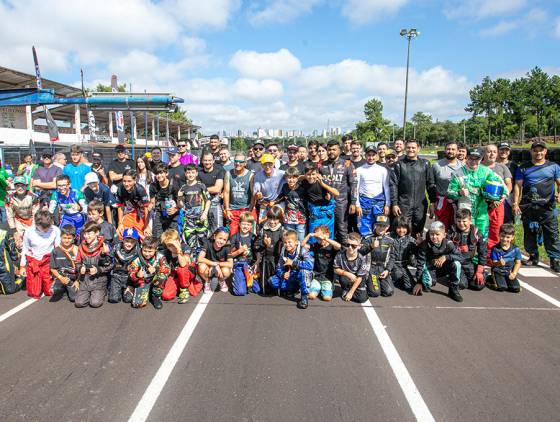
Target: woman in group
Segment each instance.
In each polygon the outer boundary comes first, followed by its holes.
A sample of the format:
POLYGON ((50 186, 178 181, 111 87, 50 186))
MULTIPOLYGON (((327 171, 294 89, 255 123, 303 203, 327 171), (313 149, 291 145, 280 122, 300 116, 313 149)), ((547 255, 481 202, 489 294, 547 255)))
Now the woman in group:
POLYGON ((136 182, 145 189, 148 194, 150 193, 148 187, 154 180, 153 174, 149 169, 149 163, 146 157, 143 156, 136 159, 136 171, 137 175, 136 178, 136 182))

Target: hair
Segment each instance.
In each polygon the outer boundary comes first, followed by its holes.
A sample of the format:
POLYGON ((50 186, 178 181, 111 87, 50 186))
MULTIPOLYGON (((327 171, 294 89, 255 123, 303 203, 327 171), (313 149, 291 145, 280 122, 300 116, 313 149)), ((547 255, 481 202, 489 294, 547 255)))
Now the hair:
POLYGON ((446 148, 450 145, 457 145, 458 148, 459 146, 459 145, 457 141, 454 141, 452 140, 445 143, 445 148, 446 148))
POLYGON ((219 136, 216 134, 212 134, 214 135, 211 135, 209 139, 212 140, 217 140, 215 139, 219 140, 219 136))
POLYGON ((418 140, 414 139, 407 139, 406 141, 406 145, 413 143, 414 143, 418 146, 420 146, 420 142, 419 144, 418 140))
POLYGON ((300 172, 297 166, 290 166, 286 169, 285 173, 285 177, 298 177, 300 176, 300 172))
POLYGON ((348 140, 353 140, 353 136, 350 134, 345 134, 347 135, 343 135, 341 139, 343 141, 341 142, 346 142, 348 140))
POLYGON ((466 208, 461 208, 457 210, 455 214, 455 219, 458 220, 463 219, 467 219, 471 220, 472 218, 472 214, 470 210, 466 208))
POLYGON ((381 146, 387 146, 388 148, 388 144, 385 142, 380 142, 378 143, 376 148, 379 148, 381 146))
POLYGON ((143 241, 142 244, 142 248, 151 249, 157 249, 159 242, 157 238, 158 237, 150 236, 146 236, 143 241))
POLYGON ((82 148, 78 145, 72 145, 70 149, 70 152, 73 153, 83 153, 82 148))
POLYGON ((166 245, 172 242, 180 240, 180 237, 178 232, 174 229, 168 229, 161 234, 160 240, 163 245, 166 245))
POLYGON ((234 157, 233 155, 235 161, 236 158, 243 157, 245 160, 247 157, 247 156, 245 152, 241 151, 237 151, 236 153, 235 151, 234 157))
POLYGON ((69 224, 65 224, 61 229, 61 236, 64 235, 68 235, 74 237, 76 236, 76 229, 73 225, 69 224))
POLYGON ((167 166, 163 163, 159 163, 155 165, 152 171, 154 174, 167 173, 168 171, 168 170, 167 166))
POLYGON ((318 225, 314 230, 314 232, 317 232, 322 233, 330 237, 331 234, 329 229, 328 226, 324 225, 318 225))
POLYGON ((439 221, 435 221, 431 223, 429 228, 429 232, 438 232, 442 231, 444 232, 446 231, 445 226, 442 222, 439 221))
POLYGON ((267 220, 277 220, 282 221, 284 215, 283 210, 281 207, 277 206, 272 206, 267 212, 266 216, 267 220))
POLYGON ((53 161, 57 161, 61 158, 67 159, 66 158, 65 154, 61 153, 55 153, 53 157, 53 161))
POLYGON ((266 148, 268 149, 273 146, 277 148, 279 148, 279 145, 277 143, 273 142, 273 143, 268 144, 266 148))
POLYGON ((57 183, 61 181, 68 181, 66 182, 70 183, 70 179, 69 176, 65 175, 61 174, 63 175, 60 175, 56 176, 55 182, 57 183))
POLYGON ((308 148, 312 146, 316 146, 317 147, 319 146, 319 142, 316 140, 312 140, 308 142, 307 146, 308 148))
POLYGON ((336 146, 340 148, 340 144, 337 140, 333 139, 332 139, 327 142, 327 147, 336 146))
POLYGON ((126 176, 128 176, 135 180, 136 180, 137 174, 135 170, 129 169, 130 170, 126 170, 123 175, 123 179, 126 176))
POLYGON ((203 160, 205 156, 212 156, 212 160, 214 157, 214 156, 211 150, 210 149, 205 147, 202 152, 201 155, 201 160, 203 160))
POLYGON ((103 216, 103 214, 105 206, 102 202, 97 200, 92 200, 87 206, 88 211, 96 211, 103 216))
POLYGON ((357 243, 361 243, 361 236, 359 233, 355 232, 352 232, 348 234, 347 240, 353 240, 359 242, 357 243))
POLYGON ((23 159, 25 160, 25 158, 30 157, 32 157, 32 154, 28 153, 27 153, 23 155, 23 159))
POLYGON ((230 232, 228 228, 224 226, 220 226, 222 227, 219 227, 212 233, 211 237, 212 241, 214 241, 216 236, 221 233, 226 233, 229 239, 230 232))
POLYGON ((407 234, 411 234, 411 226, 410 219, 402 215, 399 216, 395 218, 395 228, 406 228, 407 230, 407 234))
POLYGON ((192 163, 185 165, 185 172, 189 171, 190 170, 198 171, 198 169, 196 165, 192 163))
POLYGON ((304 164, 304 168, 305 174, 306 174, 312 171, 316 171, 318 170, 314 162, 306 161, 304 164))
POLYGON ((82 229, 83 234, 84 233, 89 232, 95 232, 99 233, 100 231, 100 226, 96 223, 91 221, 87 221, 89 222, 86 222, 82 229))
POLYGON ((242 212, 239 216, 239 222, 247 222, 252 223, 255 221, 254 217, 250 212, 246 211, 244 212, 242 212))
POLYGON ((468 150, 468 149, 466 145, 462 143, 457 143, 457 148, 459 149, 463 149, 468 150))
POLYGON ((222 145, 219 149, 219 151, 225 151, 230 152, 228 146, 224 145, 222 145))
POLYGON ((151 152, 153 152, 157 150, 158 150, 161 154, 162 150, 160 147, 156 146, 155 146, 151 148, 151 152))
POLYGON ((351 145, 351 146, 356 145, 361 147, 362 146, 360 142, 357 140, 352 140, 351 145))
POLYGON ((515 228, 513 224, 504 224, 500 227, 499 234, 502 235, 515 235, 515 228))
POLYGON ((298 236, 296 231, 294 230, 285 230, 283 234, 283 239, 292 238, 297 240, 298 236))
POLYGON ((34 221, 35 225, 43 229, 48 229, 53 223, 53 218, 49 211, 47 210, 40 210, 38 211, 37 211, 34 217, 34 221))

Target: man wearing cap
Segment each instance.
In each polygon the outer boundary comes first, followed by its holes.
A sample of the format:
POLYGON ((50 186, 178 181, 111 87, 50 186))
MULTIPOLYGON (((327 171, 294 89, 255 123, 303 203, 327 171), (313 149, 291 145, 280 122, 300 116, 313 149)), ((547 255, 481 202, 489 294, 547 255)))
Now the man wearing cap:
POLYGON ((356 205, 356 213, 358 217, 358 230, 362 236, 367 236, 372 234, 375 220, 377 216, 383 214, 388 216, 391 204, 390 195, 390 191, 389 176, 387 168, 377 164, 375 160, 377 156, 377 149, 373 146, 366 147, 366 163, 356 170, 358 201, 356 205))
POLYGON ((56 188, 56 177, 62 173, 62 169, 53 165, 52 157, 50 153, 46 153, 41 156, 42 166, 36 170, 32 178, 32 188, 35 192, 37 194, 42 197, 48 198, 56 188))
POLYGON ((543 140, 536 140, 531 147, 531 161, 523 163, 518 167, 515 177, 514 194, 512 207, 515 214, 521 214, 524 232, 524 246, 529 255, 526 265, 538 265, 539 259, 537 240, 539 228, 543 229, 544 247, 550 259, 550 266, 553 271, 560 272, 560 241, 558 235, 558 227, 556 207, 556 203, 560 201, 560 167, 555 163, 546 160, 547 147, 543 140))
POLYGON ((427 188, 430 201, 430 214, 431 218, 435 217, 445 225, 448 232, 454 221, 454 210, 452 201, 447 198, 447 190, 452 176, 462 165, 457 159, 457 143, 454 141, 448 141, 445 146, 445 157, 432 165, 432 176, 433 184, 427 188))
POLYGON ((261 159, 263 155, 264 151, 264 145, 263 141, 259 139, 259 140, 255 141, 252 147, 253 157, 248 160, 247 165, 247 169, 255 173, 256 173, 262 170, 261 159))
POLYGON ((508 195, 508 191, 502 179, 486 166, 480 165, 482 157, 480 150, 476 148, 472 148, 468 153, 466 160, 466 165, 457 170, 452 177, 448 187, 447 196, 450 200, 457 201, 457 209, 465 208, 470 209, 473 223, 486 239, 488 239, 489 220, 488 213, 488 203, 497 203, 493 206, 499 205, 508 195), (485 187, 492 183, 502 187, 501 199, 497 201, 493 199, 486 200, 485 195, 485 187))
POLYGON ((116 203, 116 199, 107 186, 100 182, 99 176, 95 172, 91 172, 85 175, 85 186, 83 193, 87 205, 94 200, 99 201, 104 204, 105 208, 106 220, 109 224, 113 223, 111 208, 112 205, 116 203))
POLYGON ((403 215, 411 220, 412 231, 411 233, 414 238, 418 234, 423 234, 428 204, 426 198, 426 191, 428 187, 432 185, 432 174, 429 162, 418 156, 420 146, 416 140, 411 139, 406 142, 406 156, 401 159, 397 159, 390 173, 390 183, 392 211, 395 216, 403 215))
POLYGON ((237 152, 234 157, 234 169, 225 173, 223 197, 224 209, 224 216, 230 223, 230 235, 232 236, 239 231, 240 214, 248 210, 256 218, 255 210, 251 208, 251 196, 254 174, 246 168, 246 155, 242 152, 237 152))
POLYGON ((63 170, 62 174, 68 176, 70 180, 70 187, 78 192, 82 192, 85 182, 85 175, 91 171, 90 166, 82 162, 83 155, 83 151, 79 145, 72 145, 70 151, 71 162, 66 165, 63 170))
POLYGON ((262 155, 261 162, 263 169, 255 174, 253 185, 253 198, 252 207, 258 206, 259 212, 257 221, 259 224, 263 221, 270 206, 270 202, 277 199, 281 191, 284 184, 284 171, 275 168, 275 158, 269 153, 262 155))
MULTIPOLYGON (((180 187, 181 187, 186 183, 185 166, 181 165, 180 160, 180 155, 179 151, 176 147, 172 147, 167 150, 169 160, 168 169, 168 178, 173 181, 173 183, 180 187)), ((151 170, 154 171, 155 167, 151 170)))
POLYGON ((122 145, 117 145, 115 148, 116 158, 111 163, 109 167, 109 178, 112 185, 117 187, 112 189, 115 191, 121 185, 124 173, 128 170, 135 169, 135 166, 133 161, 127 158, 126 152, 126 148, 122 145))
POLYGON ((341 156, 340 144, 335 140, 329 140, 327 148, 328 160, 322 164, 319 170, 326 184, 338 190, 339 194, 335 200, 335 237, 338 242, 342 244, 346 244, 348 229, 348 213, 355 214, 357 199, 357 187, 356 172, 354 167, 350 160, 344 160, 341 156))
MULTIPOLYGON (((514 181, 513 179, 515 176, 518 165, 510 159, 511 148, 509 142, 502 142, 498 144, 498 156, 496 161, 507 166, 512 176, 512 184, 514 181)), ((504 223, 513 223, 514 219, 512 210, 513 196, 513 188, 511 192, 510 190, 510 195, 504 204, 504 223)))
POLYGON ((91 154, 92 164, 91 168, 92 172, 96 173, 98 177, 100 182, 106 185, 110 183, 105 169, 103 165, 103 154, 100 152, 94 152, 91 154))
POLYGON ((280 170, 287 170, 288 167, 296 167, 302 176, 305 172, 304 165, 299 159, 298 146, 293 144, 288 147, 288 161, 280 166, 280 170))

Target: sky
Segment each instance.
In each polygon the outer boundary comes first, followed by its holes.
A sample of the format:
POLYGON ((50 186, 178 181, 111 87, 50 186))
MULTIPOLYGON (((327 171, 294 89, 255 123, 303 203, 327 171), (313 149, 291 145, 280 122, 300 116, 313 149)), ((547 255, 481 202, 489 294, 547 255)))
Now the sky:
POLYGON ((331 126, 350 131, 363 117, 363 104, 372 97, 383 101, 385 118, 402 125, 407 43, 399 34, 401 28, 417 28, 421 35, 412 41, 409 86, 408 116, 418 111, 429 113, 435 119, 458 120, 469 115, 465 111, 469 90, 486 76, 516 78, 537 65, 551 74, 560 74, 560 0, 415 0, 272 0, 252 1, 230 0, 121 0, 117 2, 72 0, 0 0, 0 65, 33 73, 31 46, 36 45, 43 77, 79 87, 80 68, 84 69, 86 86, 94 86, 100 82, 108 85, 112 74, 116 74, 121 82, 131 83, 133 92, 171 92, 185 99, 183 107, 204 133, 271 128, 303 130, 307 133, 331 126))

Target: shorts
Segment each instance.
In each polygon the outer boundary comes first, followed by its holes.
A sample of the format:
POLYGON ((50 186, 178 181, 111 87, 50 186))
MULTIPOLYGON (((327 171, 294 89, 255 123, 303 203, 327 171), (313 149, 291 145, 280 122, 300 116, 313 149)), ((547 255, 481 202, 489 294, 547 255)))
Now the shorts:
POLYGON ((325 279, 316 279, 314 278, 311 283, 309 289, 309 293, 314 293, 317 297, 321 296, 323 298, 327 297, 332 298, 333 294, 332 281, 325 279))

